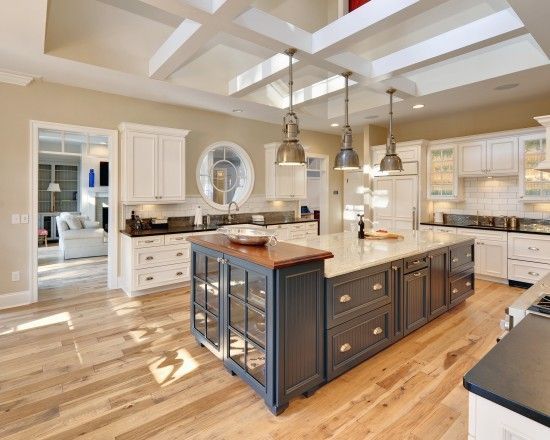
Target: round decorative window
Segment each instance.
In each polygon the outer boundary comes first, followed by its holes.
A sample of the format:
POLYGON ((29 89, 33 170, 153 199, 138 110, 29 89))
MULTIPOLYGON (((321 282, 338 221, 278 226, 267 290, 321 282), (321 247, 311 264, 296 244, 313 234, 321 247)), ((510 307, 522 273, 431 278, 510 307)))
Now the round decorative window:
POLYGON ((243 148, 233 142, 221 141, 208 146, 200 157, 197 166, 197 182, 201 195, 208 204, 219 210, 225 210, 232 201, 240 205, 247 201, 252 191, 254 183, 254 172, 251 159, 243 148))

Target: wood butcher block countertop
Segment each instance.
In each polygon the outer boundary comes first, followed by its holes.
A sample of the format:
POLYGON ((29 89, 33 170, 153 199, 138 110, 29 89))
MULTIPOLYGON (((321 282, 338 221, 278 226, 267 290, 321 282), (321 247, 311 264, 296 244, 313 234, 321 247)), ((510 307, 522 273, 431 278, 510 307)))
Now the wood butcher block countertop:
POLYGON ((188 241, 195 244, 263 266, 272 269, 277 269, 305 263, 312 261, 322 260, 332 258, 333 254, 328 251, 282 242, 278 242, 275 246, 257 246, 241 245, 233 243, 226 237, 221 234, 209 234, 205 235, 189 237, 188 241))

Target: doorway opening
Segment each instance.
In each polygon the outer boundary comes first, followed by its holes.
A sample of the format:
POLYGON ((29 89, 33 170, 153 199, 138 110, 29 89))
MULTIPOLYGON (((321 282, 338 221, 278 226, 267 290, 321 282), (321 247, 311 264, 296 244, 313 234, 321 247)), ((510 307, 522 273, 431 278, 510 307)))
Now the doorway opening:
POLYGON ((302 217, 313 217, 318 221, 319 227, 318 233, 323 234, 329 233, 329 213, 328 206, 329 194, 328 171, 328 155, 317 154, 313 153, 307 153, 307 199, 301 201, 301 213, 302 217))
POLYGON ((118 212, 117 131, 32 121, 31 126, 31 217, 32 221, 30 245, 32 267, 30 281, 31 302, 73 297, 96 291, 117 288, 117 236, 118 212))

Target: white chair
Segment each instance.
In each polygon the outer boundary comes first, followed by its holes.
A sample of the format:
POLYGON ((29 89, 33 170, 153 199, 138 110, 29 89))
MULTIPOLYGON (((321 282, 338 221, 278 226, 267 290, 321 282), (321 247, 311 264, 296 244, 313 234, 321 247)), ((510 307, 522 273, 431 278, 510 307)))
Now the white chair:
POLYGON ((104 256, 108 254, 108 250, 107 235, 102 227, 101 229, 99 222, 91 221, 85 217, 69 213, 61 213, 56 219, 57 228, 59 237, 59 245, 65 259, 69 259, 99 256, 104 256), (77 226, 80 222, 81 228, 76 228, 71 229, 69 225, 77 226), (80 221, 75 222, 75 219, 80 221))

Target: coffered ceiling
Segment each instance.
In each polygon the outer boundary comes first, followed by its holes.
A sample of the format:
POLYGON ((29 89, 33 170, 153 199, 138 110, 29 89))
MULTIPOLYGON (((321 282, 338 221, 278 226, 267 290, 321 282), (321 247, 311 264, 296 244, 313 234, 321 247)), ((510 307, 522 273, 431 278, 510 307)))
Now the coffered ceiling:
POLYGON ((550 2, 534 0, 372 0, 353 12, 343 15, 341 0, 19 0, 0 2, 0 71, 31 74, 50 81, 165 102, 203 108, 237 115, 241 117, 279 123, 289 101, 287 81, 288 58, 281 53, 288 47, 296 47, 294 100, 304 127, 330 132, 339 130, 330 125, 343 122, 342 72, 351 70, 350 118, 353 125, 384 122, 387 111, 386 89, 391 86, 398 90, 396 112, 399 118, 410 119, 470 106, 475 107, 550 92, 550 32, 542 17, 550 15, 550 2), (496 91, 495 86, 519 83, 516 88, 496 91), (412 104, 426 103, 425 110, 413 111, 412 104))

